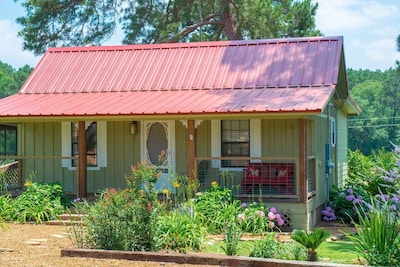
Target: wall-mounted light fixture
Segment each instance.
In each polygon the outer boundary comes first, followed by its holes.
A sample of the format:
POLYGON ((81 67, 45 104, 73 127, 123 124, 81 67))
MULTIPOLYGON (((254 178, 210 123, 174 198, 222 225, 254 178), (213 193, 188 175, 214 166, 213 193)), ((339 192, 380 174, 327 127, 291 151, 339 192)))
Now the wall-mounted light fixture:
POLYGON ((130 125, 130 133, 133 135, 137 133, 138 127, 138 123, 137 121, 133 121, 130 125))

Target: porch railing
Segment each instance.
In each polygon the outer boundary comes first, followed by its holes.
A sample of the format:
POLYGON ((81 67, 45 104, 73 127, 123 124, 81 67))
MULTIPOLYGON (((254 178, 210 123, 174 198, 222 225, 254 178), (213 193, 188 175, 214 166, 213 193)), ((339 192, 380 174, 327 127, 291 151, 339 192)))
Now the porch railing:
POLYGON ((278 158, 268 157, 195 157, 195 171, 200 183, 200 190, 204 190, 211 187, 213 181, 217 182, 221 187, 231 189, 234 195, 238 197, 256 197, 258 196, 272 198, 298 198, 299 177, 298 176, 298 158, 294 157, 282 157, 278 158), (227 167, 229 160, 233 162, 235 166, 227 167))
MULTIPOLYGON (((58 182, 62 183, 64 175, 62 168, 61 161, 65 159, 70 160, 77 159, 77 157, 49 156, 0 156, 0 179, 0 194, 10 193, 13 195, 18 195, 24 188, 24 182, 29 179, 34 181, 36 177, 42 181, 50 183, 54 182, 58 182), (56 177, 57 173, 61 177, 56 177)), ((68 180, 72 185, 73 188, 71 193, 75 193, 76 189, 76 182, 78 178, 78 171, 71 175, 71 171, 68 171, 68 180), (73 177, 72 181, 69 177, 73 177)))

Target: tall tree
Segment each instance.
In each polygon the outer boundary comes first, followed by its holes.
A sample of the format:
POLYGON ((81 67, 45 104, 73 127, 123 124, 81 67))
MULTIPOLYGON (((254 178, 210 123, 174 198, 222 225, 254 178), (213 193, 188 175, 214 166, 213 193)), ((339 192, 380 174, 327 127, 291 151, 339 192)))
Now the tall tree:
POLYGON ((25 81, 33 69, 33 68, 27 65, 23 67, 16 70, 10 65, 6 63, 0 62, 0 98, 1 98, 17 93, 19 89, 25 81))
POLYGON ((125 36, 123 40, 124 44, 192 41, 248 39, 309 36, 322 35, 315 27, 315 16, 318 4, 312 4, 310 0, 164 0, 68 0, 13 0, 21 2, 26 11, 26 16, 18 18, 17 22, 24 28, 18 34, 24 38, 23 48, 38 54, 43 53, 48 47, 57 46, 92 45, 99 45, 113 35, 120 23, 125 36))
POLYGON ((388 151, 393 149, 391 143, 400 144, 400 117, 398 117, 398 95, 399 77, 396 69, 389 69, 385 71, 357 70, 347 69, 349 89, 356 102, 362 109, 360 116, 349 119, 349 148, 353 150, 359 149, 363 154, 368 155, 372 152, 384 148, 388 151))

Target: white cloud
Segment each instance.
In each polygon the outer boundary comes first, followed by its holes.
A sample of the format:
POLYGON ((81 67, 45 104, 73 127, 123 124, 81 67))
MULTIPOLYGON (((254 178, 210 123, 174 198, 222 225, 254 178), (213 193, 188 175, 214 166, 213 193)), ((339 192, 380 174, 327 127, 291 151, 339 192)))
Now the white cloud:
POLYGON ((17 36, 19 30, 17 25, 10 20, 0 20, 0 36, 2 37, 0 43, 0 61, 11 65, 15 68, 21 67, 27 64, 31 66, 35 66, 40 58, 34 56, 33 53, 27 51, 23 51, 22 46, 22 39, 17 36))
POLYGON ((400 59, 400 53, 396 51, 396 38, 400 33, 400 25, 398 22, 400 15, 400 2, 393 0, 365 0, 361 1, 357 0, 315 0, 319 5, 316 16, 316 25, 326 36, 339 35, 344 36, 344 42, 346 61, 347 67, 358 69, 369 69, 374 70, 379 69, 383 70, 394 67, 396 60, 400 59))

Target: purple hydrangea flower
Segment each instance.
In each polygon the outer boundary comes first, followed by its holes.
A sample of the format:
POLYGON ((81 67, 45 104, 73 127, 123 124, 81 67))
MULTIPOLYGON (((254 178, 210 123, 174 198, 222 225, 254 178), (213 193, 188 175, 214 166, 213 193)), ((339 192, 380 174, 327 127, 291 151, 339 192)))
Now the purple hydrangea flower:
POLYGON ((350 188, 347 190, 348 194, 353 195, 353 189, 350 188))
POLYGON ((242 208, 247 208, 247 203, 243 202, 241 205, 242 208))
POLYGON ((351 200, 352 202, 355 198, 354 195, 348 195, 348 197, 347 195, 345 199, 350 202, 351 200))

